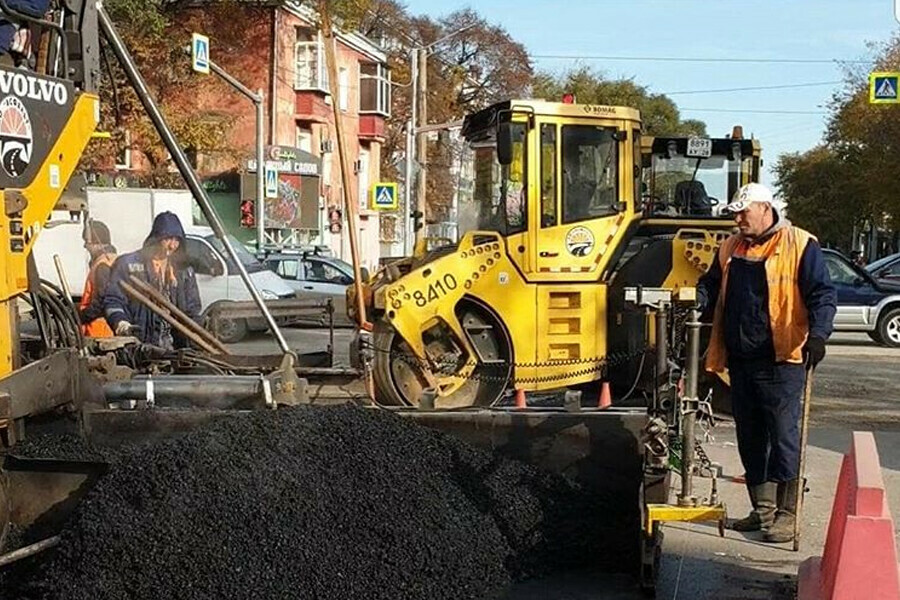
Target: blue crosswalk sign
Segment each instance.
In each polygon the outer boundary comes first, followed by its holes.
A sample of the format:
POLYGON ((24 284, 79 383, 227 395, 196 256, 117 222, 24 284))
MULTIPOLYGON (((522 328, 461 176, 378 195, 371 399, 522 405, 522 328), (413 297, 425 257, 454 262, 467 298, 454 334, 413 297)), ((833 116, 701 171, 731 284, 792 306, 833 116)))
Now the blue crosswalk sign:
POLYGON ((208 37, 197 33, 192 33, 192 40, 191 50, 192 60, 192 67, 194 71, 205 74, 209 74, 210 70, 209 45, 209 41, 208 37))
POLYGON ((264 167, 265 187, 265 198, 270 199, 278 198, 278 170, 275 168, 267 165, 264 167))
POLYGON ((397 184, 390 182, 375 183, 372 190, 372 209, 377 210, 394 210, 398 208, 398 201, 397 184))
POLYGON ((900 73, 892 72, 877 72, 870 74, 870 103, 900 103, 900 93, 897 92, 900 88, 900 73))

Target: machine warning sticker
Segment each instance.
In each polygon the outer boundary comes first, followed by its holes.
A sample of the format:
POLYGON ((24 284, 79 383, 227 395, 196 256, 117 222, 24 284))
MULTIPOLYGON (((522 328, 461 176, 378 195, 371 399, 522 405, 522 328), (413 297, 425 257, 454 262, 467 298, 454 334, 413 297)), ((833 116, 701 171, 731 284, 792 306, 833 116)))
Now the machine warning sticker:
POLYGON ((0 162, 4 171, 11 177, 18 177, 23 174, 30 161, 33 141, 31 120, 24 105, 17 97, 8 96, 0 102, 0 162))
POLYGON ((585 227, 578 226, 574 228, 567 233, 565 240, 567 251, 574 256, 581 257, 588 255, 594 247, 594 237, 590 230, 585 227))
POLYGON ((58 189, 61 185, 60 172, 60 166, 52 163, 49 167, 49 183, 50 187, 54 189, 58 189))
POLYGON ((506 272, 500 272, 498 275, 498 283, 501 285, 507 285, 509 282, 509 274, 506 272))

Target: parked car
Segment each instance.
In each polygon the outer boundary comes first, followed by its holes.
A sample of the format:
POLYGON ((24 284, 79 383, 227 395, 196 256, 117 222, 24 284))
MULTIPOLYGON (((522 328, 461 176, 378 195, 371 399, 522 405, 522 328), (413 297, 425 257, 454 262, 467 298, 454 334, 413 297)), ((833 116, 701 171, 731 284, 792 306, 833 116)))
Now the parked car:
MULTIPOLYGON (((350 326, 354 324, 347 314, 346 296, 347 288, 354 283, 353 266, 342 260, 316 252, 294 252, 287 251, 269 254, 265 260, 265 264, 297 292, 300 298, 331 299, 334 305, 335 326, 350 326)), ((367 279, 367 273, 363 272, 363 279, 367 279)))
POLYGON ((840 253, 832 250, 823 250, 830 277, 837 291, 837 311, 835 319, 835 330, 865 332, 877 343, 893 347, 900 347, 900 283, 895 283, 884 280, 878 281, 866 270, 855 265, 840 253))
POLYGON ((865 266, 865 270, 876 280, 896 283, 900 283, 900 253, 896 253, 882 258, 871 263, 865 266))

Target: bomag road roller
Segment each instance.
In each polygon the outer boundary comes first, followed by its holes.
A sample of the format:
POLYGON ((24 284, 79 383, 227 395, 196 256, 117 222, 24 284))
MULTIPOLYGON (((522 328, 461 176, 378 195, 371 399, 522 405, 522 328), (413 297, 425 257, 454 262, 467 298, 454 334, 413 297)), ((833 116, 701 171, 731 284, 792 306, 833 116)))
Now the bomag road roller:
POLYGON ((462 132, 474 155, 474 193, 458 203, 459 242, 393 264, 379 272, 364 291, 373 328, 373 371, 378 402, 390 405, 417 406, 425 394, 437 409, 492 405, 512 389, 533 392, 610 382, 623 397, 641 381, 644 361, 653 344, 653 320, 639 313, 625 314, 625 287, 646 286, 674 289, 693 287, 712 260, 719 242, 731 232, 734 222, 721 210, 739 185, 759 179, 759 143, 736 135, 728 139, 642 137, 640 113, 634 108, 510 100, 465 117, 462 132))

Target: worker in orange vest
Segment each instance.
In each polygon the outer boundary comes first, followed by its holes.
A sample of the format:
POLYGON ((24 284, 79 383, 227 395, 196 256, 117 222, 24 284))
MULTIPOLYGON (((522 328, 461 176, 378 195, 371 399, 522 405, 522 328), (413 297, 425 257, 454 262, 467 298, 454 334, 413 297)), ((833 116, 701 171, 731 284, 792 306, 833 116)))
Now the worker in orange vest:
POLYGON ((736 531, 764 531, 763 541, 775 543, 790 542, 794 536, 795 508, 799 491, 800 430, 801 398, 809 369, 823 360, 836 311, 836 296, 819 243, 811 234, 791 224, 775 205, 772 192, 762 184, 750 183, 741 188, 726 209, 734 216, 739 232, 726 239, 718 249, 716 259, 698 284, 698 305, 713 312, 713 326, 706 362, 707 370, 717 372, 729 371, 738 450, 745 470, 747 487, 753 510, 747 517, 731 523, 736 531))
POLYGON ((89 219, 85 224, 83 232, 84 247, 90 255, 91 259, 90 267, 79 307, 79 314, 82 325, 82 331, 85 336, 97 338, 110 337, 114 335, 106 320, 103 305, 103 300, 110 277, 112 266, 116 259, 116 249, 112 246, 109 229, 103 222, 89 219))

